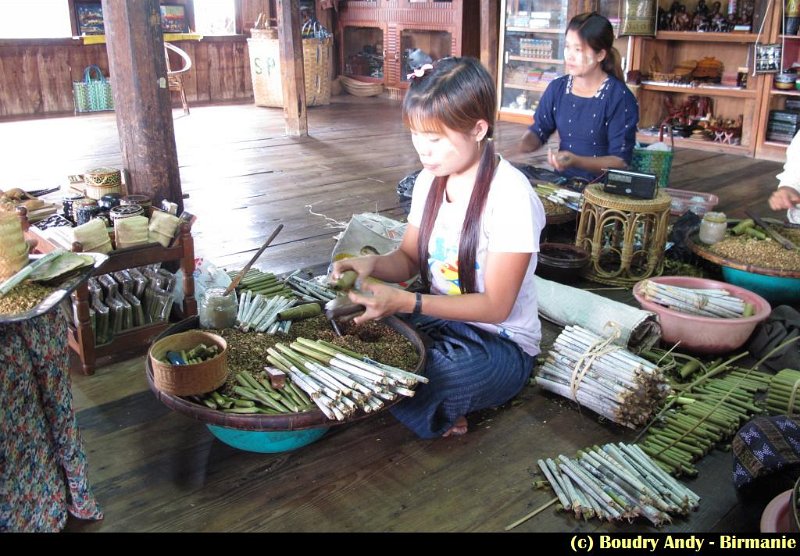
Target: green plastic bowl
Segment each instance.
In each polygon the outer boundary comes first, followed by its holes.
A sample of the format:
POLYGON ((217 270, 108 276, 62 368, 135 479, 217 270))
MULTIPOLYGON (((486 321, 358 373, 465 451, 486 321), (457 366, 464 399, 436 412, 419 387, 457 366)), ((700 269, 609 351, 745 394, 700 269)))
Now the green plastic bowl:
POLYGON ((207 428, 216 438, 224 443, 241 450, 262 453, 274 453, 294 450, 309 444, 321 438, 327 431, 329 427, 323 427, 290 431, 250 431, 223 427, 207 423, 207 428))

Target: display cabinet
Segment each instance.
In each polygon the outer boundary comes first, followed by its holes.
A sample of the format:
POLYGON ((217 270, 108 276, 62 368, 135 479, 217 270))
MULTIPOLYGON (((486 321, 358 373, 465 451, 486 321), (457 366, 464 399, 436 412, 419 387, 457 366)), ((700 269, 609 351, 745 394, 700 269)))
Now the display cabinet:
POLYGON ((596 3, 589 0, 505 0, 502 5, 501 14, 498 73, 498 117, 502 120, 530 123, 539 99, 549 83, 564 73, 563 53, 566 27, 571 17, 595 8, 596 3))
MULTIPOLYGON (((786 149, 794 132, 797 128, 798 116, 800 116, 800 91, 795 86, 785 89, 777 89, 775 83, 775 74, 764 75, 759 124, 756 146, 756 158, 783 162, 786 158, 786 149)), ((768 42, 774 44, 782 44, 781 70, 800 69, 800 37, 797 33, 796 17, 783 19, 788 10, 774 9, 769 20, 771 24, 768 42)))
POLYGON ((467 0, 434 1, 426 0, 349 0, 343 4, 339 13, 337 32, 340 60, 340 71, 343 75, 364 81, 383 83, 390 97, 400 99, 408 87, 407 76, 416 66, 448 56, 479 55, 478 9, 476 4, 470 9, 465 9, 465 4, 472 4, 467 0))

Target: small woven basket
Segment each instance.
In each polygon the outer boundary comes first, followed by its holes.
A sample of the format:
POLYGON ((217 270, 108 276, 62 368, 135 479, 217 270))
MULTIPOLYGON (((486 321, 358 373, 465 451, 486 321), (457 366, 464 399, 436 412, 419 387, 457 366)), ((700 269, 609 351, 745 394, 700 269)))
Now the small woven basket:
POLYGON ((662 141, 665 129, 669 135, 671 143, 671 149, 666 151, 653 150, 639 147, 634 147, 630 167, 635 171, 642 173, 653 174, 657 176, 657 185, 661 188, 667 188, 669 181, 669 177, 674 156, 674 139, 671 126, 661 126, 659 134, 659 141, 662 141))
POLYGON ((0 245, 0 282, 11 277, 24 267, 28 262, 28 247, 25 242, 20 219, 16 212, 0 212, 0 226, 3 230, 7 230, 0 245))
POLYGON ((114 193, 121 193, 121 171, 118 169, 103 167, 86 171, 84 174, 85 196, 98 200, 107 194, 114 193))
POLYGON ((227 343, 221 336, 200 330, 190 330, 163 338, 152 345, 148 354, 153 370, 154 384, 159 390, 168 394, 181 396, 198 395, 210 392, 218 388, 224 384, 228 376, 227 357, 227 343), (187 365, 174 365, 164 362, 165 356, 168 351, 178 351, 192 349, 202 343, 206 345, 216 345, 220 348, 220 352, 216 357, 199 363, 187 365))

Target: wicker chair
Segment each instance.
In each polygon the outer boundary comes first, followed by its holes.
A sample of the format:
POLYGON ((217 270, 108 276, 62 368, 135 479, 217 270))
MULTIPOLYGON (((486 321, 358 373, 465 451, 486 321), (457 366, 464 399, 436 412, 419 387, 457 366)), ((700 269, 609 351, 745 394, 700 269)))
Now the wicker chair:
POLYGON ((168 42, 164 42, 167 73, 169 90, 179 92, 183 108, 185 114, 188 115, 190 112, 183 84, 183 74, 191 69, 192 65, 192 60, 186 52, 179 48, 168 42), (170 57, 170 51, 176 53, 180 58, 182 62, 182 68, 175 70, 171 69, 170 57))

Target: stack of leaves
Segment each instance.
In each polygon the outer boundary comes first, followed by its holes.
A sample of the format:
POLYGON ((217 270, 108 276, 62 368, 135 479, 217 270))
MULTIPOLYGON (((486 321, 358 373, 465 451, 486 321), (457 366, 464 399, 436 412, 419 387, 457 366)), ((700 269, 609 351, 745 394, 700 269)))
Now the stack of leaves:
MULTIPOLYGON (((675 475, 697 475, 697 470, 693 464, 719 443, 731 438, 741 426, 755 414, 760 414, 763 410, 755 404, 755 393, 765 391, 770 382, 770 375, 750 369, 744 369, 728 366, 740 355, 726 362, 715 361, 707 365, 690 356, 673 353, 663 355, 658 365, 675 372, 676 380, 671 386, 676 392, 653 421, 652 426, 643 431, 639 446, 665 470, 675 475), (689 383, 681 384, 676 377, 685 378, 698 371, 704 372, 701 376, 689 383), (675 364, 676 358, 688 361, 682 365, 675 364)), ((658 353, 649 353, 656 358, 658 353)))
POLYGON ((800 412, 800 371, 792 369, 784 369, 771 378, 768 389, 766 402, 768 410, 772 413, 794 415, 800 412))
POLYGON ((247 371, 243 371, 234 374, 235 385, 231 385, 198 398, 197 401, 212 409, 217 409, 228 413, 247 414, 274 414, 303 412, 311 409, 315 406, 302 391, 294 384, 290 380, 286 380, 279 388, 274 387, 268 379, 260 374, 255 376, 247 371))
MULTIPOLYGON (((242 278, 237 287, 240 299, 247 291, 251 292, 251 297, 259 293, 264 298, 280 295, 287 298, 294 297, 294 293, 285 281, 280 279, 272 273, 263 271, 256 269, 250 269, 242 278)), ((228 271, 228 275, 232 278, 238 274, 238 270, 228 271)))

